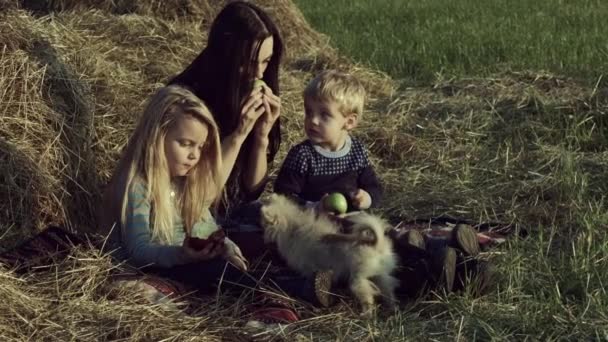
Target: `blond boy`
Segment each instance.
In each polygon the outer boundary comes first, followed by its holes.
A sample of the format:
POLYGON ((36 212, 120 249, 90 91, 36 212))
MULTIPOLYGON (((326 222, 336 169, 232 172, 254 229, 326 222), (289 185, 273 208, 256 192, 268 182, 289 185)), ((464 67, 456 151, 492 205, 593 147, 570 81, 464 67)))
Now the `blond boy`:
POLYGON ((304 92, 305 116, 304 123, 307 139, 292 148, 284 161, 274 185, 275 192, 291 196, 299 200, 302 204, 313 205, 319 202, 324 195, 335 192, 339 192, 345 195, 349 203, 349 210, 364 210, 379 204, 382 194, 382 188, 368 157, 365 147, 361 142, 350 135, 362 117, 365 98, 365 90, 360 82, 351 75, 333 70, 329 70, 321 73, 309 83, 304 92))

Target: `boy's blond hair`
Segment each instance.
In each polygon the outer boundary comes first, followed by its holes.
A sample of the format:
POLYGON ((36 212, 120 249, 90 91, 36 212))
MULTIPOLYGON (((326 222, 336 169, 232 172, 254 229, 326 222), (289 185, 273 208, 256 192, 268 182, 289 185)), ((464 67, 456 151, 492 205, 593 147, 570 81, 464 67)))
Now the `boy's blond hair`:
POLYGON ((310 81, 304 91, 304 100, 314 100, 323 102, 328 101, 333 101, 338 104, 340 112, 345 116, 353 113, 357 114, 360 119, 362 117, 366 93, 365 89, 359 80, 350 74, 334 70, 326 70, 317 75, 314 79, 310 81))

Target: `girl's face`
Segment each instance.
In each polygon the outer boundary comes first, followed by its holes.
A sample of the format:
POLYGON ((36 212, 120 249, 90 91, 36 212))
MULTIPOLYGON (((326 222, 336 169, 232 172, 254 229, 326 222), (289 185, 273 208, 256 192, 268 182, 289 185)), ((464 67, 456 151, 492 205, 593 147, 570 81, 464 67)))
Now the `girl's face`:
POLYGON ((262 79, 265 71, 271 59, 273 52, 274 45, 274 41, 272 35, 262 41, 257 58, 256 57, 255 63, 256 67, 255 72, 255 79, 262 79))
POLYGON ((165 153, 171 177, 186 176, 190 170, 194 168, 200 159, 202 149, 207 139, 208 133, 208 129, 207 125, 190 115, 180 115, 176 122, 172 126, 167 133, 164 144, 165 153))
POLYGON ((349 114, 345 116, 339 109, 338 103, 334 101, 321 101, 310 99, 305 99, 305 119, 304 121, 306 134, 311 142, 327 150, 336 151, 342 148, 345 142, 348 130, 354 128, 357 122, 357 118, 355 114, 349 114))

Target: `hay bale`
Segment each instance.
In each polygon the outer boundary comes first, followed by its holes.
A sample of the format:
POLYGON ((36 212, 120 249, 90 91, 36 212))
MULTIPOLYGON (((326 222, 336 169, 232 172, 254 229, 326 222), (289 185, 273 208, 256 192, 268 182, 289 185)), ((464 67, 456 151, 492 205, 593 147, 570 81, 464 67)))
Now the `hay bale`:
POLYGON ((10 52, 6 48, 0 56, 0 85, 3 89, 0 104, 0 173, 2 177, 0 191, 0 220, 6 229, 9 225, 22 234, 64 218, 61 214, 63 210, 56 196, 61 190, 61 185, 55 176, 60 172, 57 166, 61 165, 61 158, 56 149, 58 133, 53 127, 60 127, 61 117, 46 102, 41 91, 46 68, 37 64, 22 50, 10 52))
POLYGON ((97 9, 112 14, 122 15, 123 14, 134 14, 159 17, 166 19, 176 19, 181 18, 191 20, 189 19, 199 18, 212 11, 211 5, 205 0, 175 0, 169 1, 147 0, 138 0, 134 1, 128 0, 87 0, 83 1, 65 0, 22 0, 21 7, 38 15, 47 15, 54 12, 73 11, 84 11, 92 9, 97 9))

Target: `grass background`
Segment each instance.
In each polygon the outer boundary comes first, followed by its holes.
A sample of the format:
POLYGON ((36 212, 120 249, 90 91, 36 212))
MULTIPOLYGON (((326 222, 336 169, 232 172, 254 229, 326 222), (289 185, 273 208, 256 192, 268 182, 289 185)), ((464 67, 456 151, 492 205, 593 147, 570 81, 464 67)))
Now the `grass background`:
POLYGON ((425 0, 421 1, 387 0, 372 1, 366 0, 295 0, 313 27, 330 36, 332 45, 338 47, 341 52, 371 66, 385 71, 395 78, 403 79, 409 83, 427 83, 435 78, 437 73, 452 76, 485 76, 507 70, 544 70, 593 82, 608 71, 608 27, 605 23, 608 12, 608 4, 600 0, 541 0, 535 1, 517 0, 459 1, 425 0))

